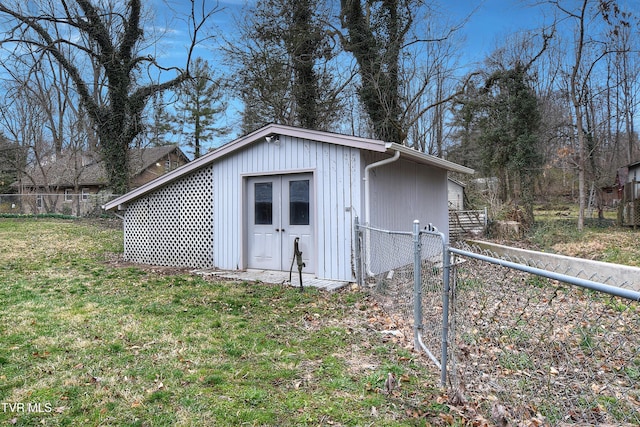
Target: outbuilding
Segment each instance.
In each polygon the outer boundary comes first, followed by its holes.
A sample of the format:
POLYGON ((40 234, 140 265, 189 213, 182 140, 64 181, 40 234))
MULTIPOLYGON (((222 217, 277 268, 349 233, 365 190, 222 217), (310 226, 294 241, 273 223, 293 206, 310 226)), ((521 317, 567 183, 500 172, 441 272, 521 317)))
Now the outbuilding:
POLYGON ((616 185, 618 188, 618 193, 621 197, 620 205, 618 215, 622 225, 636 227, 640 225, 640 162, 634 162, 625 167, 619 169, 616 178, 616 185))
POLYGON ((270 124, 223 146, 104 205, 104 209, 115 211, 124 217, 124 258, 133 262, 156 265, 233 270, 255 269, 289 271, 296 236, 305 264, 304 272, 314 274, 317 278, 350 281, 354 279, 354 220, 390 230, 410 230, 413 220, 418 219, 424 224, 431 223, 446 235, 448 231, 447 171, 474 173, 469 168, 390 142, 274 124, 270 124))

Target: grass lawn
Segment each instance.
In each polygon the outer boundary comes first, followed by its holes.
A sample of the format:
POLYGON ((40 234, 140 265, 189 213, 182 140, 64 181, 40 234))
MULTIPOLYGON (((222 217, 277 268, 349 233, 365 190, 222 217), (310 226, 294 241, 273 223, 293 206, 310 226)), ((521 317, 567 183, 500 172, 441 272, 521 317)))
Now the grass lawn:
POLYGON ((540 207, 534 211, 536 223, 524 242, 527 248, 535 250, 542 250, 565 255, 632 266, 640 267, 640 246, 637 242, 640 238, 640 231, 629 227, 616 226, 617 211, 613 210, 605 210, 604 221, 596 218, 586 218, 583 231, 577 231, 577 207, 571 206, 558 209, 547 209, 540 207))
POLYGON ((378 332, 393 327, 391 320, 364 294, 352 289, 332 293, 307 289, 301 295, 296 288, 232 282, 212 282, 180 271, 169 272, 113 263, 122 250, 122 231, 86 222, 49 219, 0 219, 0 425, 78 425, 149 426, 327 425, 390 426, 458 423, 437 385, 439 376, 425 356, 406 349, 407 342, 398 342, 378 332), (383 393, 384 381, 390 371, 400 380, 400 386, 390 394, 383 393))

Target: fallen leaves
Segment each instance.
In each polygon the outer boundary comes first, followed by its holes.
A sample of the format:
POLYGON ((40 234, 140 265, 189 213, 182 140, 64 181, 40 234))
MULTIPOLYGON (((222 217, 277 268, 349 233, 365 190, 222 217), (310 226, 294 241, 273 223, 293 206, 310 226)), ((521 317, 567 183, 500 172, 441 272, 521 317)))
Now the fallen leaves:
POLYGON ((470 261, 457 272, 458 283, 468 286, 459 291, 451 314, 455 317, 455 327, 450 330, 453 356, 449 369, 454 375, 454 383, 465 385, 468 401, 479 403, 486 402, 485 414, 497 425, 518 425, 535 426, 552 423, 557 419, 569 418, 578 423, 601 423, 616 419, 637 422, 638 418, 631 407, 617 396, 628 396, 634 387, 623 368, 640 356, 636 330, 638 324, 637 311, 630 302, 616 301, 611 297, 592 293, 567 285, 499 267, 470 261), (602 401, 612 402, 601 406, 602 401))
POLYGON ((32 355, 33 357, 41 359, 45 359, 49 357, 51 352, 45 351, 41 352, 33 352, 32 355))
MULTIPOLYGON (((502 267, 470 260, 459 267, 456 274, 458 289, 450 313, 450 349, 449 378, 452 383, 446 402, 449 411, 434 414, 445 424, 454 424, 456 418, 465 420, 470 425, 509 425, 536 426, 552 424, 557 420, 569 417, 576 422, 591 423, 609 422, 617 418, 634 423, 640 422, 637 405, 624 396, 637 395, 637 385, 640 342, 637 333, 639 308, 637 304, 502 267)), ((379 277, 367 287, 376 301, 369 313, 368 323, 388 341, 409 343, 413 336, 412 278, 399 271, 392 277, 379 277)), ((426 335, 433 331, 434 336, 423 337, 426 346, 433 352, 439 350, 438 333, 442 323, 441 288, 432 293, 423 283, 423 330, 426 335)), ((413 410, 409 416, 422 416, 420 411, 413 410)))

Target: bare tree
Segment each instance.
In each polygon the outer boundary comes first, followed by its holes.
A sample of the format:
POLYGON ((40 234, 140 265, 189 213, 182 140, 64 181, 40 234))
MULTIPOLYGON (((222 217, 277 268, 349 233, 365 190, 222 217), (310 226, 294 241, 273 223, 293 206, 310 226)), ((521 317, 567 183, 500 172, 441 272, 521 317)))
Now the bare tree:
POLYGON ((204 3, 196 7, 196 0, 190 0, 190 15, 188 19, 191 38, 184 69, 162 67, 153 56, 143 53, 141 43, 145 40, 142 28, 142 0, 131 0, 125 3, 107 0, 82 0, 64 1, 42 0, 27 3, 17 0, 0 2, 0 24, 5 32, 0 41, 4 49, 12 48, 11 55, 22 56, 26 52, 36 52, 38 63, 56 62, 73 82, 79 101, 94 124, 99 141, 100 150, 106 165, 111 187, 117 194, 128 190, 129 171, 128 152, 130 145, 143 130, 142 113, 149 98, 156 93, 172 88, 189 78, 188 64, 201 32, 207 20, 217 9, 206 10, 204 3), (151 75, 154 70, 174 71, 173 77, 163 81, 144 81, 144 73, 151 75), (84 67, 90 64, 95 67, 94 73, 86 73, 84 67))
POLYGON ((234 71, 231 86, 244 104, 242 131, 248 132, 269 122, 302 126, 307 128, 326 130, 332 127, 341 116, 343 106, 340 94, 349 77, 343 83, 335 72, 335 57, 337 53, 326 24, 322 19, 328 12, 324 0, 269 0, 255 2, 254 6, 245 11, 238 25, 238 38, 226 43, 224 49, 234 71))
POLYGON ((556 0, 549 1, 561 15, 559 21, 567 21, 573 24, 573 61, 569 64, 568 77, 568 94, 572 109, 577 145, 577 156, 579 211, 577 227, 581 232, 584 228, 585 213, 587 206, 587 173, 594 146, 593 135, 589 135, 588 105, 593 101, 588 98, 598 91, 593 87, 593 74, 602 59, 613 52, 606 42, 605 34, 598 34, 597 24, 603 24, 620 12, 616 1, 600 0, 581 0, 574 5, 556 0))
MULTIPOLYGON (((80 190, 80 177, 85 169, 87 146, 87 137, 88 119, 82 108, 78 108, 71 81, 66 74, 57 67, 56 63, 33 61, 19 63, 15 61, 9 65, 6 61, 3 65, 11 77, 4 82, 5 105, 0 116, 0 123, 22 155, 11 157, 12 167, 18 172, 16 177, 17 181, 30 187, 38 188, 47 195, 43 200, 45 207, 55 205, 59 186, 73 186, 77 195, 80 190)), ((80 213, 80 198, 76 197, 75 212, 80 213)))
MULTIPOLYGON (((3 88, 6 94, 6 104, 0 108, 0 120, 5 131, 8 139, 12 140, 19 149, 20 156, 12 157, 16 171, 17 183, 27 183, 30 187, 38 184, 45 188, 49 188, 48 171, 50 160, 55 158, 55 148, 50 136, 47 132, 47 120, 48 114, 45 106, 33 95, 32 88, 19 81, 16 81, 9 86, 3 88)), ((43 202, 45 210, 50 205, 54 205, 56 201, 45 198, 43 202)))
POLYGON ((638 53, 640 49, 637 38, 638 33, 632 29, 637 27, 639 17, 633 17, 627 12, 620 11, 618 20, 608 15, 611 27, 609 34, 610 38, 611 48, 614 54, 612 73, 615 77, 616 97, 617 128, 623 121, 626 142, 625 147, 626 160, 630 165, 634 160, 636 139, 635 138, 635 126, 634 119, 637 113, 640 94, 640 61, 638 61, 638 53), (635 25, 632 24, 631 19, 636 19, 635 25))
POLYGON ((456 55, 455 47, 462 43, 456 36, 458 30, 462 28, 467 20, 452 24, 443 16, 438 15, 436 9, 430 3, 416 0, 370 1, 352 0, 342 0, 341 5, 341 23, 347 34, 340 35, 344 50, 352 53, 357 63, 360 78, 358 95, 378 138, 405 144, 421 150, 442 154, 445 134, 444 117, 449 104, 457 95, 461 94, 468 79, 461 84, 455 75, 456 55))

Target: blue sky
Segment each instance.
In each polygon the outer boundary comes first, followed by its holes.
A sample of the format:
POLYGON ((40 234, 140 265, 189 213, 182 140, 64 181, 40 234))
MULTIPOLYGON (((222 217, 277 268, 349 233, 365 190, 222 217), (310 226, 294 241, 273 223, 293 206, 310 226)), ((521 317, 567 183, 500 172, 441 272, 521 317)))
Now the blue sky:
MULTIPOLYGON (((542 7, 530 6, 535 2, 531 0, 439 0, 439 6, 434 6, 437 13, 441 13, 442 19, 441 25, 446 28, 467 21, 461 29, 460 34, 464 39, 459 48, 459 64, 463 69, 474 68, 473 64, 479 64, 504 42, 505 38, 519 32, 538 29, 551 21, 552 16, 544 16, 542 7)), ((167 38, 163 40, 165 59, 183 67, 185 63, 186 44, 186 30, 179 21, 169 19, 170 31, 167 38)), ((233 36, 236 19, 240 19, 240 13, 246 2, 245 0, 223 0, 218 4, 224 9, 213 16, 211 23, 221 33, 233 36)), ((153 0, 156 12, 160 15, 164 13, 170 18, 171 14, 166 5, 167 1, 178 9, 190 4, 184 0, 153 0)), ((209 49, 204 43, 195 54, 208 60, 215 68, 219 63, 219 56, 212 45, 209 49)), ((637 7, 639 0, 618 0, 624 5, 637 7)), ((238 115, 230 110, 231 126, 238 115)), ((553 6, 546 4, 547 13, 553 13, 553 6)), ((337 0, 327 0, 335 2, 333 6, 338 7, 337 0)), ((206 0, 211 4, 215 4, 212 0, 206 0)))
MULTIPOLYGON (((437 12, 442 14, 444 20, 448 20, 450 25, 455 25, 469 18, 461 31, 465 39, 461 52, 460 62, 465 66, 480 62, 496 48, 499 39, 523 29, 529 29, 539 25, 540 19, 536 19, 536 12, 520 0, 441 0, 437 12)), ((181 10, 186 13, 185 7, 190 3, 183 0, 153 0, 159 19, 158 25, 166 24, 170 27, 158 50, 160 60, 165 63, 169 62, 184 68, 188 41, 185 24, 174 17, 172 9, 181 10)), ((211 23, 215 30, 232 37, 236 20, 240 18, 240 14, 246 2, 245 0, 226 0, 219 3, 222 10, 212 17, 211 23)), ((214 67, 218 66, 216 56, 215 47, 204 44, 194 54, 208 60, 214 67)), ((228 125, 232 126, 239 116, 233 108, 240 108, 233 103, 227 114, 228 125)), ((228 141, 228 136, 220 138, 214 145, 228 141)), ((215 2, 207 0, 212 6, 215 2)))
POLYGON ((458 21, 465 19, 470 14, 469 20, 461 31, 465 35, 464 56, 471 62, 480 62, 497 47, 499 42, 507 36, 521 31, 535 29, 540 27, 544 19, 539 10, 527 5, 523 1, 515 0, 486 0, 482 1, 464 0, 447 0, 444 7, 452 12, 452 17, 458 21))
MULTIPOLYGON (((441 0, 441 10, 449 12, 452 23, 460 22, 471 14, 469 20, 461 31, 466 37, 466 41, 463 47, 464 55, 472 62, 480 61, 496 47, 496 40, 520 30, 536 28, 543 21, 540 13, 520 0, 441 0)), ((223 33, 232 33, 235 21, 245 3, 245 0, 227 0, 220 2, 222 11, 214 15, 211 23, 223 33)), ((172 32, 164 42, 173 47, 167 53, 179 60, 185 52, 185 31, 180 22, 173 20, 172 32)), ((164 0, 154 0, 156 13, 161 14, 166 13, 170 16, 170 10, 166 6, 164 0)), ((181 0, 168 0, 169 4, 178 9, 187 6, 188 2, 181 0)))
MULTIPOLYGON (((506 37, 519 31, 535 29, 540 27, 544 19, 540 7, 530 7, 534 0, 438 0, 440 5, 434 8, 441 13, 443 26, 454 25, 461 22, 468 17, 468 21, 459 32, 466 38, 459 48, 460 58, 460 65, 464 68, 483 61, 506 37)), ((158 43, 148 45, 149 53, 153 54, 162 65, 184 67, 186 59, 186 50, 188 46, 188 29, 184 21, 190 2, 185 0, 148 0, 144 5, 148 11, 156 15, 153 24, 157 27, 145 28, 147 36, 156 30, 165 34, 158 43), (176 16, 176 11, 183 13, 182 19, 176 16)), ((240 19, 240 14, 247 1, 252 2, 256 0, 220 0, 218 5, 223 9, 211 18, 212 30, 233 36, 236 20, 240 19)), ((208 60, 215 67, 220 65, 220 55, 216 52, 214 42, 204 43, 194 52, 194 56, 200 56, 208 60)), ((631 7, 638 16, 640 0, 619 0, 623 6, 631 7)), ((233 126, 239 120, 233 104, 228 114, 229 125, 233 126)), ((336 8, 340 5, 337 0, 327 0, 336 8)), ((228 141, 230 137, 223 137, 216 144, 228 141)), ((211 6, 216 4, 215 0, 205 0, 211 6)), ((163 74, 163 80, 169 79, 172 74, 163 74)))

